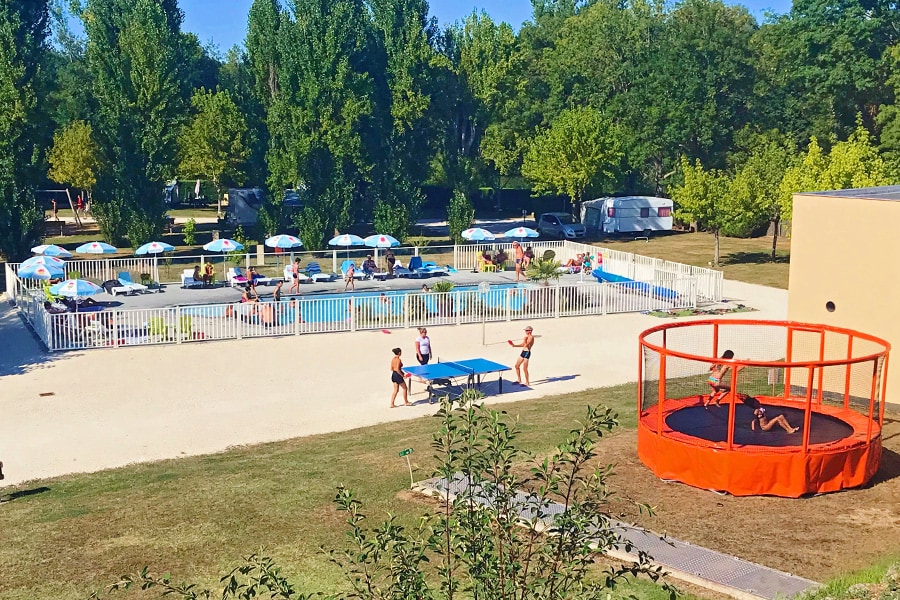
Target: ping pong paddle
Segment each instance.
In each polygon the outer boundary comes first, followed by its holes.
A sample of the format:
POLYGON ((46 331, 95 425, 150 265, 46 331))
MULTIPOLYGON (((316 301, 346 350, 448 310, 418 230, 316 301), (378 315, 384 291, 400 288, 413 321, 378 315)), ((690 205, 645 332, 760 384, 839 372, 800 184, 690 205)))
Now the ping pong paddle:
POLYGON ((385 334, 391 334, 391 331, 387 329, 382 329, 381 332, 385 334))
POLYGON ((512 341, 513 340, 507 340, 509 345, 512 346, 514 345, 512 341))

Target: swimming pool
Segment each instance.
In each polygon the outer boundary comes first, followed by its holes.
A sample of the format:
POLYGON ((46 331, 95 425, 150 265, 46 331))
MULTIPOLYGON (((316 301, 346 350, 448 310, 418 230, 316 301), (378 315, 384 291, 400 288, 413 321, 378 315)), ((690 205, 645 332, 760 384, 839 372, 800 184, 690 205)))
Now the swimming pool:
MULTIPOLYGON (((526 290, 535 288, 534 284, 499 284, 490 286, 490 290, 484 293, 476 286, 459 286, 448 292, 438 293, 415 290, 393 290, 319 294, 291 297, 279 303, 274 312, 276 324, 285 325, 296 322, 298 318, 303 322, 312 323, 350 321, 352 309, 358 318, 368 321, 396 321, 402 319, 405 310, 420 316, 429 315, 447 316, 463 311, 472 304, 480 303, 489 311, 507 310, 520 311, 529 303, 526 290)), ((187 306, 181 308, 181 314, 204 318, 219 318, 234 315, 253 320, 260 309, 254 309, 255 303, 202 306, 187 306)))

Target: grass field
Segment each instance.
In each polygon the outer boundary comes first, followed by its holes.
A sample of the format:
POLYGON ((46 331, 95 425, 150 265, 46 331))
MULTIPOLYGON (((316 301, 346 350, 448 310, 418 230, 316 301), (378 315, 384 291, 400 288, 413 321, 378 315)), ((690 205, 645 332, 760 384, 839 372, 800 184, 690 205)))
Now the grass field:
MULTIPOLYGON (((320 546, 334 548, 343 546, 343 517, 331 506, 336 485, 343 483, 356 490, 374 521, 381 521, 389 511, 410 523, 425 510, 425 503, 399 494, 409 485, 406 463, 396 452, 411 446, 416 480, 430 476, 433 465, 430 437, 438 422, 430 417, 347 432, 238 449, 215 455, 132 466, 99 473, 64 477, 3 490, 11 500, 0 506, 0 527, 5 541, 0 547, 0 597, 9 600, 84 597, 126 573, 148 565, 158 572, 170 572, 175 580, 189 579, 211 586, 246 555, 263 548, 303 590, 334 590, 342 585, 341 575, 319 550, 320 546)), ((574 426, 588 404, 602 402, 621 411, 623 427, 634 428, 634 385, 630 385, 502 406, 522 419, 522 447, 537 453, 549 451, 574 426)), ((664 597, 656 587, 642 581, 629 590, 648 600, 664 597)))
MULTIPOLYGON (((721 237, 720 242, 720 268, 727 278, 757 284, 787 289, 788 285, 790 238, 778 238, 776 260, 771 262, 771 237, 743 239, 721 237)), ((612 249, 704 267, 710 266, 714 256, 714 237, 707 233, 674 233, 653 237, 651 241, 609 238, 595 243, 612 249)))

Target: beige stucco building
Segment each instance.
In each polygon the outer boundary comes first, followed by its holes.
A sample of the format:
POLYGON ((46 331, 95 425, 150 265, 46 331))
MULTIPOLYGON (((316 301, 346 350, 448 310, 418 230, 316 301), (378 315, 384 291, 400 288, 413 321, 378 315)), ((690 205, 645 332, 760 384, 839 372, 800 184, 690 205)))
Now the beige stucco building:
POLYGON ((826 324, 849 328, 880 337, 891 343, 893 350, 888 370, 886 401, 896 408, 900 405, 900 186, 882 187, 794 194, 793 206, 788 318, 795 321, 826 324))

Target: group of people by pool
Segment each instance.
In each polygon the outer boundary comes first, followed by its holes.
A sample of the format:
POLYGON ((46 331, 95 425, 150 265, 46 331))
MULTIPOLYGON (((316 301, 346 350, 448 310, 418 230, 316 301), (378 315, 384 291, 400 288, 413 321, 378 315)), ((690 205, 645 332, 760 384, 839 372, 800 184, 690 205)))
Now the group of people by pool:
MULTIPOLYGON (((402 389, 404 405, 411 405, 408 396, 408 385, 405 378, 411 376, 403 371, 402 349, 397 347, 392 349, 393 356, 390 363, 391 379, 393 389, 390 402, 390 408, 395 408, 396 397, 402 389)), ((524 329, 525 334, 522 341, 518 343, 508 340, 509 345, 516 348, 522 348, 514 367, 518 378, 515 384, 522 385, 522 376, 524 372, 525 386, 530 386, 530 381, 528 368, 535 339, 533 333, 533 329, 530 325, 524 329)), ((418 335, 414 343, 416 358, 420 365, 427 365, 435 352, 426 327, 419 327, 418 335)))
MULTIPOLYGON (((755 431, 758 426, 761 431, 769 431, 777 425, 788 433, 796 433, 801 428, 792 426, 784 415, 780 414, 770 418, 766 412, 766 408, 754 397, 744 394, 739 394, 740 399, 753 409, 753 418, 750 424, 750 429, 755 431)), ((715 363, 710 366, 707 382, 711 389, 709 396, 703 400, 704 408, 707 408, 711 405, 720 406, 722 401, 731 390, 731 386, 724 380, 732 367, 727 363, 715 363)), ((734 352, 727 349, 720 358, 727 360, 733 360, 734 352)))

